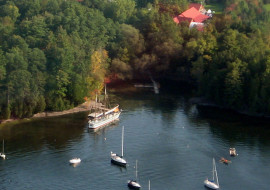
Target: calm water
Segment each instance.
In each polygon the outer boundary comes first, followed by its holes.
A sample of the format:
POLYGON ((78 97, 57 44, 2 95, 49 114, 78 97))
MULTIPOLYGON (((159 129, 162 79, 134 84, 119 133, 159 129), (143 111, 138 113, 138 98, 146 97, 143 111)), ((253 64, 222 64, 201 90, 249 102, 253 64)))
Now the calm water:
POLYGON ((135 163, 138 159, 138 179, 143 189, 148 189, 148 180, 151 180, 151 189, 158 190, 205 190, 203 183, 206 177, 211 177, 212 161, 213 156, 217 162, 217 168, 221 189, 228 190, 252 190, 256 189, 265 190, 270 189, 270 167, 269 163, 270 157, 270 126, 246 121, 225 113, 213 111, 207 112, 200 112, 194 105, 190 105, 184 96, 161 93, 157 95, 147 89, 123 92, 114 97, 114 101, 119 102, 123 110, 119 122, 94 133, 87 130, 87 112, 55 118, 43 119, 1 128, 0 132, 0 148, 2 144, 1 140, 5 138, 5 151, 7 156, 7 160, 0 160, 0 190, 64 190, 72 190, 77 189, 86 190, 123 190, 127 189, 127 180, 135 177, 135 163), (110 151, 121 153, 121 134, 122 126, 125 126, 124 154, 129 164, 126 169, 110 164, 110 151), (83 161, 76 167, 69 166, 69 160, 74 157, 80 157, 83 161), (239 155, 234 158, 229 157, 229 147, 235 147, 239 155), (225 157, 233 161, 229 166, 218 162, 221 157, 225 157))

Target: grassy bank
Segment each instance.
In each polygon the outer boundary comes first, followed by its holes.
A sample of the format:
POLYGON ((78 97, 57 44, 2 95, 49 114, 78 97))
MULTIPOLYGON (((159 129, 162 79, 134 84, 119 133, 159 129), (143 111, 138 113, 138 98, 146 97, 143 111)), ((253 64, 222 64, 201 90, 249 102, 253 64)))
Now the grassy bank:
POLYGON ((205 8, 206 10, 211 9, 213 11, 215 11, 215 14, 223 14, 223 12, 225 8, 225 4, 221 3, 212 3, 208 5, 205 5, 205 8))
POLYGON ((270 2, 269 4, 265 4, 264 7, 267 11, 270 11, 270 2))

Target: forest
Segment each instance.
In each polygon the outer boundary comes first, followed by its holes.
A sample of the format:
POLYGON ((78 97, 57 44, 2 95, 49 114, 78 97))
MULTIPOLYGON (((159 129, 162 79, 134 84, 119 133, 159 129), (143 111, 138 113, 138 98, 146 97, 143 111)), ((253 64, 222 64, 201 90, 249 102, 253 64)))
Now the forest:
POLYGON ((174 23, 172 18, 187 9, 190 1, 186 0, 0 0, 0 119, 31 117, 35 113, 46 111, 59 111, 71 108, 85 101, 86 98, 91 99, 95 93, 101 91, 105 80, 132 80, 147 77, 150 72, 157 80, 170 80, 183 81, 194 86, 197 95, 202 96, 223 107, 267 115, 270 113, 270 0, 220 0, 192 1, 196 3, 211 4, 222 4, 223 10, 221 14, 214 15, 207 23, 203 30, 189 29, 188 23, 184 22, 179 24, 174 23))

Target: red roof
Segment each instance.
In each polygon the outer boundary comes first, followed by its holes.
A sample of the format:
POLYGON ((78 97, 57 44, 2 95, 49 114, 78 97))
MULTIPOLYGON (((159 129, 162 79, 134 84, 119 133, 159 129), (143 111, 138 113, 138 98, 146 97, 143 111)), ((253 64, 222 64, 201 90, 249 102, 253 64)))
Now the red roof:
POLYGON ((197 3, 192 3, 189 5, 189 9, 193 7, 199 11, 202 5, 197 3))
POLYGON ((180 16, 181 17, 195 18, 196 17, 202 14, 198 11, 198 10, 193 7, 183 12, 180 16))
POLYGON ((202 15, 198 15, 196 18, 192 19, 195 21, 193 22, 197 22, 201 23, 208 19, 209 18, 211 18, 209 16, 201 14, 202 15))
POLYGON ((191 18, 184 17, 180 17, 180 15, 173 18, 173 19, 175 23, 179 24, 181 22, 188 21, 186 22, 191 23, 193 19, 191 18))
POLYGON ((184 21, 188 21, 189 23, 193 21, 193 22, 197 22, 201 23, 208 19, 209 18, 211 17, 208 16, 203 14, 196 9, 197 8, 192 7, 191 8, 185 11, 181 14, 173 18, 174 22, 178 24, 180 22, 184 21))

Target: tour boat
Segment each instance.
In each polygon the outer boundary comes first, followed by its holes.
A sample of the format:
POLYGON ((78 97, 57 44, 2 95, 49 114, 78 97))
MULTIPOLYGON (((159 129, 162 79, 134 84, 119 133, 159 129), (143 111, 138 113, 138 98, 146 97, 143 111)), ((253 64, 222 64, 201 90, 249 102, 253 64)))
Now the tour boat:
POLYGON ((204 185, 209 188, 212 189, 217 190, 215 189, 219 189, 219 185, 217 173, 215 161, 214 157, 213 159, 213 172, 212 170, 213 174, 213 179, 211 180, 207 179, 204 181, 204 185))
POLYGON ((122 150, 121 155, 117 155, 116 153, 111 152, 111 162, 114 164, 116 164, 120 166, 124 166, 125 167, 127 163, 125 159, 123 157, 123 150, 124 134, 124 125, 122 128, 122 150))
POLYGON ((3 142, 2 153, 0 153, 0 157, 4 159, 6 158, 6 156, 4 152, 4 139, 3 142))
POLYGON ((230 148, 230 152, 229 150, 230 154, 230 156, 237 156, 236 149, 234 148, 230 148))
POLYGON ((137 181, 137 161, 136 159, 136 164, 135 169, 136 167, 135 175, 136 173, 136 179, 134 180, 129 180, 128 183, 128 187, 131 189, 140 189, 141 187, 139 183, 137 181))
POLYGON ((119 105, 114 106, 113 108, 109 108, 107 101, 107 99, 106 84, 105 86, 104 101, 105 103, 104 107, 99 106, 99 107, 96 106, 97 104, 97 96, 96 98, 95 105, 95 110, 94 112, 89 114, 88 116, 89 122, 88 120, 89 128, 90 129, 96 130, 98 129, 105 126, 118 120, 121 113, 121 110, 119 110, 119 105))
POLYGON ((71 165, 72 164, 76 164, 81 162, 81 159, 79 158, 74 158, 69 161, 71 165))

